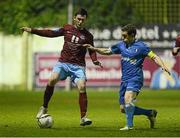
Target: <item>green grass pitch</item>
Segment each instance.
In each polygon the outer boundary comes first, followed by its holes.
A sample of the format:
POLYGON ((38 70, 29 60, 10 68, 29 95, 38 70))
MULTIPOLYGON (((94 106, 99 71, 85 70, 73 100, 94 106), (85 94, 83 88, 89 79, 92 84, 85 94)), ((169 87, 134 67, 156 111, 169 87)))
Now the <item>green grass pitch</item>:
POLYGON ((54 122, 53 128, 49 129, 42 129, 38 127, 35 117, 38 110, 42 102, 43 92, 22 92, 14 91, 10 92, 6 91, 6 92, 0 91, 0 136, 3 137, 50 137, 48 136, 54 137, 58 136, 59 137, 157 137, 166 137, 164 136, 173 137, 180 137, 180 90, 142 90, 142 91, 138 98, 136 105, 146 108, 150 108, 157 109, 158 113, 156 127, 155 129, 149 129, 149 122, 145 116, 135 116, 134 119, 135 130, 127 131, 119 131, 119 128, 125 126, 125 115, 119 112, 118 95, 118 90, 106 90, 106 89, 102 92, 97 91, 96 89, 88 90, 88 117, 92 119, 93 123, 91 126, 87 126, 83 127, 79 125, 80 117, 79 117, 78 94, 75 89, 71 92, 61 92, 57 89, 53 96, 49 105, 49 109, 48 113, 52 115, 54 122))

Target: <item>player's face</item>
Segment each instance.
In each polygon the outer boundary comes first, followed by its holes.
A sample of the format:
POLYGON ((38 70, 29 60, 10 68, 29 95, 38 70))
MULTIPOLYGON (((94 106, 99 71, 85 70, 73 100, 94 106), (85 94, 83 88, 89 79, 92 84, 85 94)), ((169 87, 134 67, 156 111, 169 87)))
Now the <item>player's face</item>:
POLYGON ((82 28, 84 25, 86 18, 86 14, 85 16, 78 14, 78 15, 74 17, 74 25, 78 28, 82 28))
POLYGON ((124 31, 122 31, 122 39, 125 43, 129 44, 133 42, 135 38, 134 37, 133 35, 128 35, 128 32, 124 31))

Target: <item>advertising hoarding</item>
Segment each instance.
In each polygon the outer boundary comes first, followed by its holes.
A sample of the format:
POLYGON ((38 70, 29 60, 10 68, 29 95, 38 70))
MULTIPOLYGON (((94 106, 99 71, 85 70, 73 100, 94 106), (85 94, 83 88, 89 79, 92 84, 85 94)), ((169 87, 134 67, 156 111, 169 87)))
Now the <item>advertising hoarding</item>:
MULTIPOLYGON (((87 87, 115 87, 119 86, 121 79, 121 66, 120 61, 121 57, 119 55, 115 55, 107 56, 98 55, 98 60, 102 63, 103 67, 103 68, 98 67, 100 66, 95 66, 92 62, 89 56, 86 57, 86 69, 87 83, 87 87)), ((160 56, 171 71, 173 75, 174 81, 173 83, 169 82, 168 81, 166 77, 164 77, 163 72, 159 68, 154 62, 147 58, 145 60, 143 65, 144 81, 144 85, 148 87, 160 89, 158 88, 180 88, 180 56, 174 57, 171 55, 171 51, 169 50, 159 50, 161 51, 156 51, 157 55, 159 55, 160 56)), ((52 67, 55 65, 58 60, 59 54, 57 53, 36 53, 34 58, 35 60, 34 64, 35 68, 34 77, 35 83, 35 87, 45 87, 48 81, 48 79, 50 75, 52 67)), ((60 87, 65 87, 65 81, 61 81, 56 85, 60 87)))

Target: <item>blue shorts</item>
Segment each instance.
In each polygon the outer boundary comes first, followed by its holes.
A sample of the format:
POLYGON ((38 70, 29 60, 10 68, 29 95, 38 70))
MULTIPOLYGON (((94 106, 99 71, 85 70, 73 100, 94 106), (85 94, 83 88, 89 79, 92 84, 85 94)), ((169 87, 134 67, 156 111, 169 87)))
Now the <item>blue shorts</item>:
POLYGON ((122 105, 126 104, 125 103, 124 98, 126 90, 127 91, 137 92, 137 95, 139 93, 141 88, 142 88, 143 84, 142 82, 133 81, 131 82, 121 82, 119 94, 119 103, 122 105))
POLYGON ((59 74, 59 79, 57 80, 65 80, 68 76, 70 77, 72 82, 76 84, 78 80, 84 80, 86 81, 85 67, 73 64, 60 62, 57 62, 55 66, 53 68, 52 72, 55 72, 59 74))

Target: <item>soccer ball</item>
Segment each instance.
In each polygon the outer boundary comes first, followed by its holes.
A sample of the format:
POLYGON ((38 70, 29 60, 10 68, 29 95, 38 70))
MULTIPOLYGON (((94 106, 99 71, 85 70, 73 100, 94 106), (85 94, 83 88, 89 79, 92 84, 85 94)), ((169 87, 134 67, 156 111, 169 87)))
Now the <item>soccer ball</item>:
POLYGON ((40 128, 51 128, 53 125, 53 119, 51 115, 47 114, 43 114, 38 120, 39 121, 37 121, 40 128))

